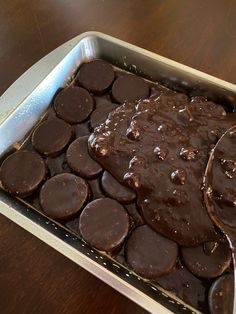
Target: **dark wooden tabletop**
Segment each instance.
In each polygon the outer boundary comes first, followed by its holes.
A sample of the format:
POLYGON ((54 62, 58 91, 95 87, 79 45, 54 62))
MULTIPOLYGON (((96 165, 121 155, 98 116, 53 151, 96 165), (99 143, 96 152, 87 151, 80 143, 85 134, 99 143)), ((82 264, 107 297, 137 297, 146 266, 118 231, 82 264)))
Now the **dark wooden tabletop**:
MULTIPOLYGON (((232 0, 193 1, 155 0, 131 0, 127 1, 111 0, 44 0, 38 1, 22 0, 0 1, 0 95, 26 70, 37 61, 49 52, 66 41, 83 32, 90 30, 97 30, 114 36, 126 41, 229 81, 236 84, 236 1, 232 0)), ((100 314, 115 313, 147 313, 145 311, 81 268, 4 217, 0 215, 0 313, 95 313, 100 314)))

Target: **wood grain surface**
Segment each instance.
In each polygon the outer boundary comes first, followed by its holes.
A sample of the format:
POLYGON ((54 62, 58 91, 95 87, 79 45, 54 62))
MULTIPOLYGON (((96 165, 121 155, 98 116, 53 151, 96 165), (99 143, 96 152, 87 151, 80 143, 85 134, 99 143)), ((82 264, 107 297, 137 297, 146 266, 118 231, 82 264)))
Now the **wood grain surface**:
MULTIPOLYGON (((113 0, 45 0, 38 1, 22 0, 0 0, 0 95, 26 70, 37 61, 49 52, 66 41, 83 32, 90 30, 96 30, 106 33, 226 80, 236 84, 236 1, 224 0, 201 1, 185 0, 129 0, 125 1, 113 0)), ((99 280, 94 277, 4 217, 0 215, 0 313, 84 313, 111 314, 123 313, 148 313, 99 280)))

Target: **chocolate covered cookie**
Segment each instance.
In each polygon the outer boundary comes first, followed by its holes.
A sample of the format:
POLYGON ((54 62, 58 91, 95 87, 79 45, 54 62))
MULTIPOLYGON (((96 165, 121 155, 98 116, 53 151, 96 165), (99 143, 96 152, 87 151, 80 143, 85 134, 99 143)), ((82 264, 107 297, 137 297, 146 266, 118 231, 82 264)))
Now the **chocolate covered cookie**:
POLYGON ((204 245, 199 246, 190 248, 182 248, 181 250, 183 261, 186 267, 195 275, 199 277, 206 278, 212 278, 220 276, 221 274, 229 268, 231 260, 231 251, 227 242, 219 242, 217 246, 211 254, 207 254, 204 249, 204 245))
POLYGON ((198 309, 204 313, 208 313, 208 302, 206 298, 208 290, 210 283, 207 281, 196 277, 183 266, 179 263, 177 263, 176 267, 169 273, 160 277, 156 278, 156 283, 165 289, 173 293, 187 303, 198 309))
POLYGON ((95 177, 99 175, 102 171, 101 167, 96 161, 91 158, 88 152, 87 141, 88 143, 88 138, 89 137, 85 136, 84 137, 80 137, 75 140, 75 141, 71 143, 67 150, 66 155, 67 160, 68 164, 72 171, 82 177, 90 179, 95 177))
POLYGON ((116 180, 109 172, 105 171, 102 176, 101 183, 103 189, 106 195, 118 201, 123 204, 127 204, 131 203, 135 200, 136 196, 136 193, 131 189, 123 185, 116 180))
POLYGON ((223 223, 233 228, 236 228, 236 125, 225 133, 217 143, 210 157, 208 164, 206 177, 205 182, 205 198, 209 211, 213 212, 223 223))
POLYGON ((110 112, 117 108, 117 105, 113 103, 109 100, 107 98, 101 97, 99 98, 97 97, 95 98, 96 102, 96 108, 91 115, 90 120, 90 125, 92 129, 93 129, 98 126, 106 120, 110 112))
POLYGON ((233 314, 233 309, 234 293, 234 277, 232 273, 229 273, 217 279, 212 285, 210 289, 208 298, 209 300, 209 306, 211 314, 233 314))
POLYGON ((6 158, 2 164, 0 170, 0 179, 4 188, 10 193, 16 196, 20 197, 24 197, 28 196, 34 192, 39 186, 45 178, 46 174, 46 169, 44 161, 38 154, 30 151, 17 151, 11 155, 6 158))
POLYGON ((86 206, 81 214, 80 219, 79 226, 80 232, 85 241, 89 243, 92 246, 102 251, 110 252, 117 248, 122 244, 126 237, 128 233, 129 229, 129 217, 126 211, 123 206, 116 201, 109 198, 103 198, 101 199, 97 199, 91 202, 86 206))
POLYGON ((151 228, 146 225, 142 225, 144 226, 137 227, 131 234, 126 244, 125 249, 126 260, 128 264, 136 273, 145 278, 152 279, 170 272, 174 266, 176 262, 178 251, 178 247, 176 243, 166 238, 152 230, 151 228))
POLYGON ((72 174, 64 173, 55 176, 48 180, 42 187, 40 191, 40 204, 43 211, 49 216, 56 219, 61 220, 67 220, 71 218, 77 214, 81 209, 84 205, 89 195, 89 189, 88 185, 85 180, 72 174))
POLYGON ((54 101, 54 108, 58 117, 72 124, 80 123, 87 119, 92 112, 94 107, 94 103, 92 97, 86 89, 79 87, 68 87, 59 92, 54 101))
POLYGON ((137 76, 129 74, 118 77, 117 79, 116 79, 112 87, 112 95, 115 101, 122 104, 126 101, 137 101, 148 97, 150 92, 149 87, 146 81, 143 79, 137 76))
POLYGON ((32 135, 32 144, 35 149, 40 153, 46 156, 55 156, 59 154, 69 143, 72 138, 73 134, 72 128, 69 124, 62 120, 55 117, 46 120, 39 124, 39 125, 35 130, 32 135))
POLYGON ((112 66, 108 63, 106 61, 97 59, 83 64, 82 65, 79 70, 76 80, 79 84, 91 92, 95 94, 103 94, 111 85, 114 79, 114 72, 112 66))

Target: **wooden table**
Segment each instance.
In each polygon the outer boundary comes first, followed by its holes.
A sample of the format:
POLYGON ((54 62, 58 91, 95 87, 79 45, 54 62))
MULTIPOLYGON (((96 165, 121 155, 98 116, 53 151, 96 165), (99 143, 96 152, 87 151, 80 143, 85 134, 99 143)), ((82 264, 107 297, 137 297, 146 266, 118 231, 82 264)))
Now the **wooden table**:
MULTIPOLYGON (((97 30, 119 38, 234 83, 236 83, 236 1, 224 0, 201 1, 149 0, 130 0, 126 1, 112 0, 44 0, 38 1, 22 0, 0 1, 0 95, 27 69, 46 54, 69 39, 83 32, 90 30, 97 30)), ((94 313, 99 314, 114 313, 147 313, 145 311, 55 251, 4 217, 0 215, 0 310, 1 314, 10 313, 94 313)))

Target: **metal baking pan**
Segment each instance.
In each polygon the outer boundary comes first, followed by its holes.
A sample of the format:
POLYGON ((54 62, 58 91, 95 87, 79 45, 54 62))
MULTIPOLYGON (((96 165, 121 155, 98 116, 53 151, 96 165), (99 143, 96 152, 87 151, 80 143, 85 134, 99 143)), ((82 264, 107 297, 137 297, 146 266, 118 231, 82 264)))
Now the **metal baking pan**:
MULTIPOLYGON (((223 104, 230 110, 236 107, 236 86, 158 55, 98 32, 87 32, 78 36, 59 47, 38 62, 20 77, 0 98, 0 158, 8 153, 16 143, 22 142, 47 108, 57 90, 70 82, 73 75, 81 63, 93 58, 102 58, 116 66, 142 76, 153 81, 157 81, 170 88, 183 91, 193 95, 205 95, 215 101, 223 104)), ((0 213, 4 215, 51 246, 55 249, 141 306, 151 313, 165 314, 173 312, 178 313, 200 313, 169 293, 134 274, 107 256, 93 249, 60 224, 48 218, 41 213, 12 197, 0 189, 0 213)))

